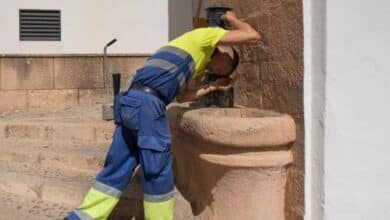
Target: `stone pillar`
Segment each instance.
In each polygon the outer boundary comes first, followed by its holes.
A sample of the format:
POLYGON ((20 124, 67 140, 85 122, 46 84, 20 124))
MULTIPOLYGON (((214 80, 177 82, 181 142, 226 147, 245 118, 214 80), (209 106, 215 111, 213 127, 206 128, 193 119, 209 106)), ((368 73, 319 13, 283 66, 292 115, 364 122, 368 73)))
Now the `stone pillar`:
POLYGON ((259 44, 241 45, 236 47, 240 54, 240 64, 237 72, 241 74, 235 85, 235 104, 262 109, 271 109, 291 115, 295 119, 297 139, 291 149, 294 156, 294 163, 289 167, 286 192, 286 215, 288 220, 302 220, 304 213, 304 151, 303 76, 303 17, 302 0, 239 0, 204 0, 202 4, 206 7, 216 4, 224 4, 233 8, 239 17, 253 26, 261 35, 261 40, 259 44))
POLYGON ((285 192, 287 173, 287 166, 294 161, 290 149, 291 144, 295 139, 295 122, 289 115, 268 111, 250 108, 203 108, 195 109, 186 104, 174 104, 167 110, 171 125, 173 138, 172 149, 175 161, 175 180, 178 188, 191 204, 195 219, 223 219, 227 220, 244 219, 256 219, 279 220, 285 219, 284 207, 285 203, 285 192))

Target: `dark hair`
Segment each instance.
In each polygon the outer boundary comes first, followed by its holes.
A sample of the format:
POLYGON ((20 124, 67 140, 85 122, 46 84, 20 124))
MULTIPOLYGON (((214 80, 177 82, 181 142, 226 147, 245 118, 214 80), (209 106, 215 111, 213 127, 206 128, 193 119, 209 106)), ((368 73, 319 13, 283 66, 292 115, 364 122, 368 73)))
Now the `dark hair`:
POLYGON ((239 55, 237 51, 233 48, 232 47, 233 53, 232 65, 232 69, 231 72, 227 75, 230 75, 235 71, 239 64, 239 55))
POLYGON ((216 47, 213 52, 211 56, 212 59, 217 53, 218 51, 219 53, 219 51, 218 47, 216 47))
MULTIPOLYGON (((231 60, 231 64, 232 68, 230 72, 226 75, 229 76, 235 71, 239 64, 239 55, 237 51, 232 47, 231 48, 233 52, 233 58, 231 60)), ((211 58, 215 56, 216 54, 220 52, 218 48, 215 48, 211 56, 211 58)))

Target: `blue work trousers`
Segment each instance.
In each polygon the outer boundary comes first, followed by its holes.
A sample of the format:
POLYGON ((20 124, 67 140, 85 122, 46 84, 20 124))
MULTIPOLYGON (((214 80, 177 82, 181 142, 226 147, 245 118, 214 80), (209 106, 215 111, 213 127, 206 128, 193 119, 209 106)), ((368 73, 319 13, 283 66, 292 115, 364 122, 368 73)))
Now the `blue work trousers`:
POLYGON ((121 194, 131 180, 134 171, 137 165, 141 163, 141 178, 144 194, 144 202, 145 218, 152 220, 156 219, 169 220, 173 219, 173 190, 174 188, 172 166, 172 156, 170 148, 171 140, 171 136, 168 122, 165 112, 165 104, 158 98, 146 92, 137 90, 131 90, 117 97, 116 108, 120 118, 116 120, 118 124, 115 129, 111 146, 108 152, 104 163, 104 167, 96 177, 96 181, 93 185, 80 206, 68 215, 68 219, 106 219, 116 204, 121 194))

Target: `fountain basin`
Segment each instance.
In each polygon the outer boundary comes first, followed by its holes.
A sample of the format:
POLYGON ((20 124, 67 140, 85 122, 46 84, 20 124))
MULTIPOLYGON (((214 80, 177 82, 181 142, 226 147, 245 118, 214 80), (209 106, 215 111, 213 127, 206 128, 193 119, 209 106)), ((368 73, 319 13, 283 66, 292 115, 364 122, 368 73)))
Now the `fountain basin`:
POLYGON ((172 131, 172 150, 175 162, 175 179, 177 187, 191 204, 194 219, 256 219, 279 220, 284 219, 284 197, 288 165, 294 160, 290 148, 291 144, 295 139, 295 124, 293 119, 288 115, 271 111, 249 108, 192 108, 188 104, 172 104, 167 111, 172 131))
POLYGON ((295 139, 295 124, 292 118, 288 115, 264 110, 249 108, 201 108, 189 111, 189 108, 182 107, 186 114, 182 115, 179 123, 182 130, 189 134, 197 136, 205 141, 215 144, 233 147, 269 147, 288 144, 295 139))

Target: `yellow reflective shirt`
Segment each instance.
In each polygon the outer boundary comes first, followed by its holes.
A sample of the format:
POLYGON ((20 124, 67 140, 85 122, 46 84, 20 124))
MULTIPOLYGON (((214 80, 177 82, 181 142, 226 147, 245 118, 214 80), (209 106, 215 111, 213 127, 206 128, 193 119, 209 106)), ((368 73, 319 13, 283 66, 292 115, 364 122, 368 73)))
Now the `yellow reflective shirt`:
POLYGON ((195 71, 192 76, 193 78, 199 75, 204 69, 209 61, 211 56, 219 41, 228 30, 218 27, 207 27, 205 28, 198 28, 188 32, 182 35, 168 43, 168 45, 177 47, 185 51, 190 54, 193 59, 195 63, 195 71))

